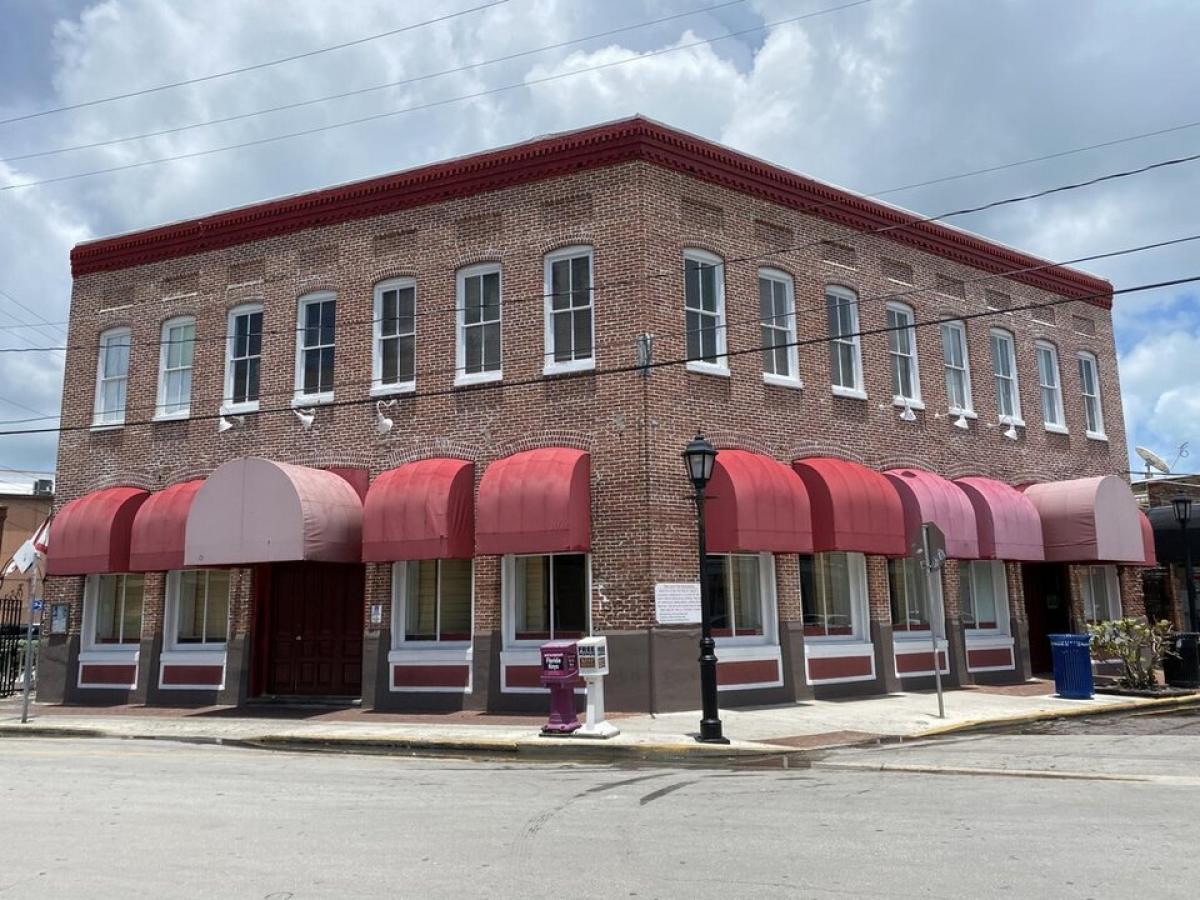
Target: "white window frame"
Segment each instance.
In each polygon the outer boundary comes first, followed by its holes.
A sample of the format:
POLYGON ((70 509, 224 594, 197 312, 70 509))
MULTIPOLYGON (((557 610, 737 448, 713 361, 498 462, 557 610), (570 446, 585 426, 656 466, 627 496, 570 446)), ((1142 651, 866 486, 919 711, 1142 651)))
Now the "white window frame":
POLYGON ((831 390, 833 395, 859 399, 868 399, 865 389, 861 343, 858 293, 852 289, 838 284, 827 284, 824 289, 825 306, 828 335, 831 345, 838 344, 851 347, 854 382, 853 386, 840 384, 833 381, 832 358, 830 359, 831 390), (829 301, 830 295, 846 302, 851 321, 849 337, 834 337, 828 325, 829 301))
POLYGON ((304 389, 304 355, 306 351, 330 349, 334 350, 334 369, 336 373, 337 315, 337 294, 332 291, 318 291, 303 295, 297 300, 295 375, 293 406, 298 407, 317 405, 332 402, 335 396, 335 386, 331 376, 330 390, 307 393, 304 389), (311 347, 304 346, 305 328, 304 324, 306 311, 309 306, 328 303, 334 303, 335 316, 333 342, 329 344, 317 344, 311 347))
MULTIPOLYGON (((925 407, 921 392, 915 311, 912 307, 902 303, 891 301, 886 304, 886 315, 891 316, 904 317, 907 324, 898 325, 895 332, 889 331, 889 378, 891 374, 891 358, 907 358, 911 364, 911 383, 909 387, 911 395, 893 393, 893 405, 897 407, 907 407, 923 411, 925 407), (907 333, 910 351, 906 354, 892 349, 890 340, 893 334, 898 335, 907 333)), ((889 321, 889 329, 893 327, 889 321)))
POLYGON ((456 274, 456 370, 454 382, 456 386, 484 383, 502 380, 504 347, 503 329, 504 309, 504 276, 502 266, 496 262, 488 262, 469 266, 459 269, 456 274), (466 304, 465 297, 465 283, 469 277, 497 273, 499 281, 499 299, 496 323, 500 333, 499 368, 493 371, 466 373, 466 329, 492 323, 475 323, 469 326, 465 321, 466 304))
POLYGON ((127 325, 104 330, 99 336, 94 405, 93 428, 100 429, 122 427, 125 423, 128 404, 128 391, 130 370, 132 366, 132 331, 127 325), (126 345, 125 370, 123 374, 116 376, 109 374, 106 369, 106 351, 110 346, 122 342, 126 345), (123 399, 118 409, 110 410, 104 407, 104 388, 107 383, 124 383, 123 399))
MULTIPOLYGON (((771 552, 758 553, 725 553, 708 555, 729 558, 738 556, 745 557, 758 557, 759 570, 760 614, 763 630, 763 635, 721 636, 714 638, 717 646, 773 646, 778 644, 776 582, 774 556, 771 552)), ((726 574, 728 579, 732 579, 733 569, 731 564, 726 565, 726 574)), ((727 595, 732 598, 733 594, 731 582, 727 582, 727 595)), ((735 630, 737 624, 735 618, 734 625, 735 630)), ((732 616, 732 604, 730 610, 732 616)))
POLYGON ((1105 430, 1098 361, 1096 355, 1088 351, 1082 351, 1077 354, 1079 364, 1081 389, 1084 405, 1085 434, 1088 439, 1107 441, 1105 430), (1094 401, 1097 428, 1092 430, 1088 410, 1088 400, 1094 401), (1092 382, 1095 390, 1094 394, 1088 394, 1087 389, 1087 379, 1084 368, 1090 368, 1092 382))
POLYGON ((554 553, 508 554, 502 557, 501 569, 502 579, 502 613, 503 645, 504 649, 535 649, 545 642, 538 640, 517 640, 515 636, 516 617, 515 613, 516 561, 518 557, 546 556, 550 557, 584 555, 585 561, 586 633, 592 635, 592 553, 554 552, 554 553))
POLYGON ((942 322, 941 331, 943 350, 943 361, 946 378, 948 413, 953 416, 963 416, 967 418, 976 418, 973 403, 969 350, 965 324, 960 321, 942 322), (950 371, 961 373, 964 405, 956 406, 950 402, 950 371), (962 366, 956 366, 946 360, 947 341, 948 335, 953 335, 953 340, 957 341, 962 358, 962 366))
POLYGON ((164 321, 161 330, 159 372, 155 420, 168 420, 185 419, 190 416, 191 406, 192 383, 190 379, 186 403, 182 409, 167 412, 167 381, 170 374, 181 372, 194 373, 194 356, 191 365, 168 370, 169 351, 173 345, 170 335, 171 330, 191 324, 193 328, 192 348, 194 355, 195 344, 195 316, 178 316, 164 321))
MULTIPOLYGON (((236 341, 235 320, 241 316, 257 314, 262 315, 263 330, 265 331, 265 319, 264 304, 259 301, 237 305, 227 312, 227 332, 225 358, 225 381, 223 401, 221 411, 227 414, 237 414, 258 411, 261 400, 234 401, 234 368, 235 360, 233 355, 236 341)), ((260 332, 259 362, 259 394, 261 399, 262 377, 262 332, 260 332)), ((254 359, 252 355, 238 359, 254 359)))
POLYGON ((694 311, 703 318, 707 317, 715 319, 716 341, 716 362, 709 362, 703 359, 688 359, 686 365, 688 371, 727 377, 731 374, 728 366, 726 324, 725 289, 725 276, 724 259, 707 251, 695 248, 687 248, 683 253, 684 288, 683 295, 685 316, 684 355, 688 356, 687 341, 689 330, 687 323, 687 314, 694 311), (687 306, 686 285, 686 265, 688 261, 715 268, 714 286, 716 297, 715 312, 703 311, 703 298, 701 298, 701 307, 698 311, 687 306))
MULTIPOLYGON (((544 342, 545 352, 543 374, 547 375, 590 370, 596 368, 596 332, 594 278, 594 248, 589 245, 574 245, 555 250, 544 257, 544 342), (572 316, 585 309, 591 320, 591 349, 588 357, 563 361, 555 361, 554 317, 552 269, 555 262, 580 258, 588 258, 588 303, 584 306, 571 307, 570 312, 572 316)), ((560 315, 568 311, 561 310, 556 313, 560 315)))
POLYGON ((417 350, 416 279, 411 277, 398 277, 379 282, 375 285, 373 295, 373 329, 372 384, 369 395, 376 397, 410 393, 416 390, 416 368, 417 350), (383 296, 387 291, 413 289, 413 331, 385 337, 383 333, 383 296), (383 383, 383 340, 399 340, 406 337, 411 337, 413 341, 414 370, 412 379, 383 383))
MULTIPOLYGON (((470 566, 470 627, 471 637, 464 641, 444 641, 440 639, 417 641, 408 640, 405 629, 408 587, 408 562, 404 561, 392 563, 392 647, 397 650, 401 649, 420 652, 468 648, 472 646, 474 633, 476 574, 473 560, 467 560, 470 566)), ((430 560, 415 560, 410 562, 432 561, 437 563, 437 630, 440 635, 442 568, 443 559, 430 560)))
MULTIPOLYGON (((164 616, 164 646, 169 652, 188 653, 225 652, 227 645, 230 622, 233 611, 233 583, 230 579, 230 593, 225 631, 227 640, 218 642, 210 641, 182 643, 178 641, 178 621, 180 592, 183 570, 170 570, 166 577, 166 594, 164 616)), ((207 624, 208 607, 207 602, 209 569, 197 569, 192 571, 205 573, 205 624, 207 624)))
MULTIPOLYGON (((783 286, 785 297, 785 306, 784 321, 782 325, 776 321, 770 322, 763 320, 761 324, 761 331, 770 331, 782 335, 787 346, 788 376, 766 371, 764 366, 763 379, 764 383, 784 387, 803 388, 803 382, 799 373, 794 294, 794 281, 791 275, 779 269, 764 267, 757 272, 760 293, 762 280, 783 286)), ((761 352, 766 353, 768 348, 764 338, 761 352)))
POLYGON ((923 587, 929 590, 927 613, 930 627, 921 629, 897 629, 895 621, 892 621, 894 642, 900 644, 909 641, 921 640, 927 642, 930 638, 930 628, 938 639, 944 637, 944 597, 941 577, 928 578, 919 560, 914 557, 888 559, 889 612, 891 608, 891 563, 902 564, 915 569, 914 582, 916 590, 920 591, 923 587))
POLYGON ((1011 332, 1000 328, 991 328, 989 332, 989 352, 992 356, 993 385, 996 396, 997 420, 1002 424, 1024 427, 1025 423, 1021 414, 1021 403, 1019 379, 1015 348, 1015 338, 1011 332), (1006 380, 1012 388, 1012 415, 1001 413, 999 384, 1001 380, 1006 380), (993 343, 997 338, 1003 343, 1010 372, 1009 376, 1001 375, 997 369, 993 343))
MULTIPOLYGON (((847 569, 850 594, 851 633, 843 635, 811 635, 805 632, 804 637, 805 643, 861 643, 869 640, 868 626, 869 586, 867 575, 865 554, 846 551, 828 551, 845 553, 847 560, 847 569)), ((814 585, 817 580, 817 558, 825 554, 813 553, 814 585)), ((801 626, 803 630, 803 612, 805 599, 801 585, 801 626)))
MULTIPOLYGON (((88 575, 85 581, 84 604, 81 625, 81 647, 85 652, 101 654, 128 655, 135 654, 139 648, 145 628, 146 601, 144 576, 140 573, 107 573, 88 575), (96 618, 100 580, 104 577, 121 578, 121 601, 123 610, 124 598, 128 577, 143 577, 143 608, 136 642, 98 643, 95 638, 96 618)), ((123 637, 123 614, 120 616, 123 637)))
POLYGON ((1039 388, 1039 397, 1042 409, 1045 430, 1053 433, 1068 434, 1069 430, 1066 423, 1063 396, 1062 380, 1057 347, 1049 341, 1039 340, 1035 342, 1035 361, 1037 368, 1039 388), (1046 384, 1042 370, 1042 354, 1048 354, 1054 380, 1053 384, 1046 384), (1046 391, 1053 391, 1054 403, 1053 409, 1047 409, 1046 391), (1051 413, 1056 418, 1050 419, 1051 413))
POLYGON ((1082 576, 1080 580, 1084 622, 1094 621, 1098 622, 1122 618, 1122 601, 1118 574, 1116 565, 1089 565, 1079 567, 1082 576), (1088 615, 1089 606, 1095 612, 1095 599, 1092 587, 1092 577, 1098 571, 1102 571, 1108 595, 1108 616, 1104 619, 1097 618, 1089 620, 1088 615))
POLYGON ((967 636, 1008 636, 1010 632, 1010 617, 1006 567, 1004 562, 995 560, 972 560, 962 562, 960 566, 960 579, 966 583, 972 599, 977 596, 976 583, 976 572, 983 567, 991 567, 993 584, 996 588, 996 628, 988 628, 968 627, 964 629, 967 636))

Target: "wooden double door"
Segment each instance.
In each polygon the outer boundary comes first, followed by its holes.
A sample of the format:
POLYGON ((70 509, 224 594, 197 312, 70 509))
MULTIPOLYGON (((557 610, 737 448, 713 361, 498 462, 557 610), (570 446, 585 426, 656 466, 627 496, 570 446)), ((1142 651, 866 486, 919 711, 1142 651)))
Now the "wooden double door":
POLYGON ((318 563, 284 563, 271 566, 269 593, 264 626, 269 637, 267 644, 268 661, 265 694, 281 696, 359 697, 361 693, 363 637, 364 570, 362 565, 318 563))

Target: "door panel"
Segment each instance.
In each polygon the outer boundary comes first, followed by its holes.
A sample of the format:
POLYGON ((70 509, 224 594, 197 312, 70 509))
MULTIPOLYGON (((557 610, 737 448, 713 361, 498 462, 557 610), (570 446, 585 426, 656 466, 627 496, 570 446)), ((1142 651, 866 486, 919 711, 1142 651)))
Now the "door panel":
POLYGON ((1072 632, 1069 588, 1066 565, 1058 563, 1035 563, 1023 565, 1023 578, 1031 667, 1033 673, 1047 673, 1052 671, 1052 659, 1048 635, 1072 632))
POLYGON ((312 696, 359 696, 361 690, 364 571, 362 566, 309 563, 290 563, 274 565, 271 579, 270 642, 271 661, 267 689, 268 694, 312 696))

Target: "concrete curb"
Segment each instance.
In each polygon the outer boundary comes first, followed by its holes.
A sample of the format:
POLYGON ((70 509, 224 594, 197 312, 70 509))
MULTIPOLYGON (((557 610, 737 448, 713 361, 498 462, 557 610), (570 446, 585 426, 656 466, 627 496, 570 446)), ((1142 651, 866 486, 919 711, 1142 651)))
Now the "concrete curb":
POLYGON ((815 762, 810 767, 814 769, 841 771, 862 771, 891 773, 986 776, 1128 783, 1144 783, 1186 785, 1197 785, 1200 779, 1183 776, 1075 772, 1031 769, 1016 769, 887 763, 815 762))

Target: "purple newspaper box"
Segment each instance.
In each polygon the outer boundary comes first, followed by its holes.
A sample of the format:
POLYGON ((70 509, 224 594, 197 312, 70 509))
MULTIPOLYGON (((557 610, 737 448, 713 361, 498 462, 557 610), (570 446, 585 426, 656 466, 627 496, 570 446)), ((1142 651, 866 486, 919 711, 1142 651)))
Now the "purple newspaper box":
POLYGON ((577 648, 574 641, 551 641, 541 646, 541 683, 550 690, 551 707, 549 719, 542 729, 542 734, 555 735, 568 734, 582 726, 575 712, 574 690, 579 677, 577 648))

